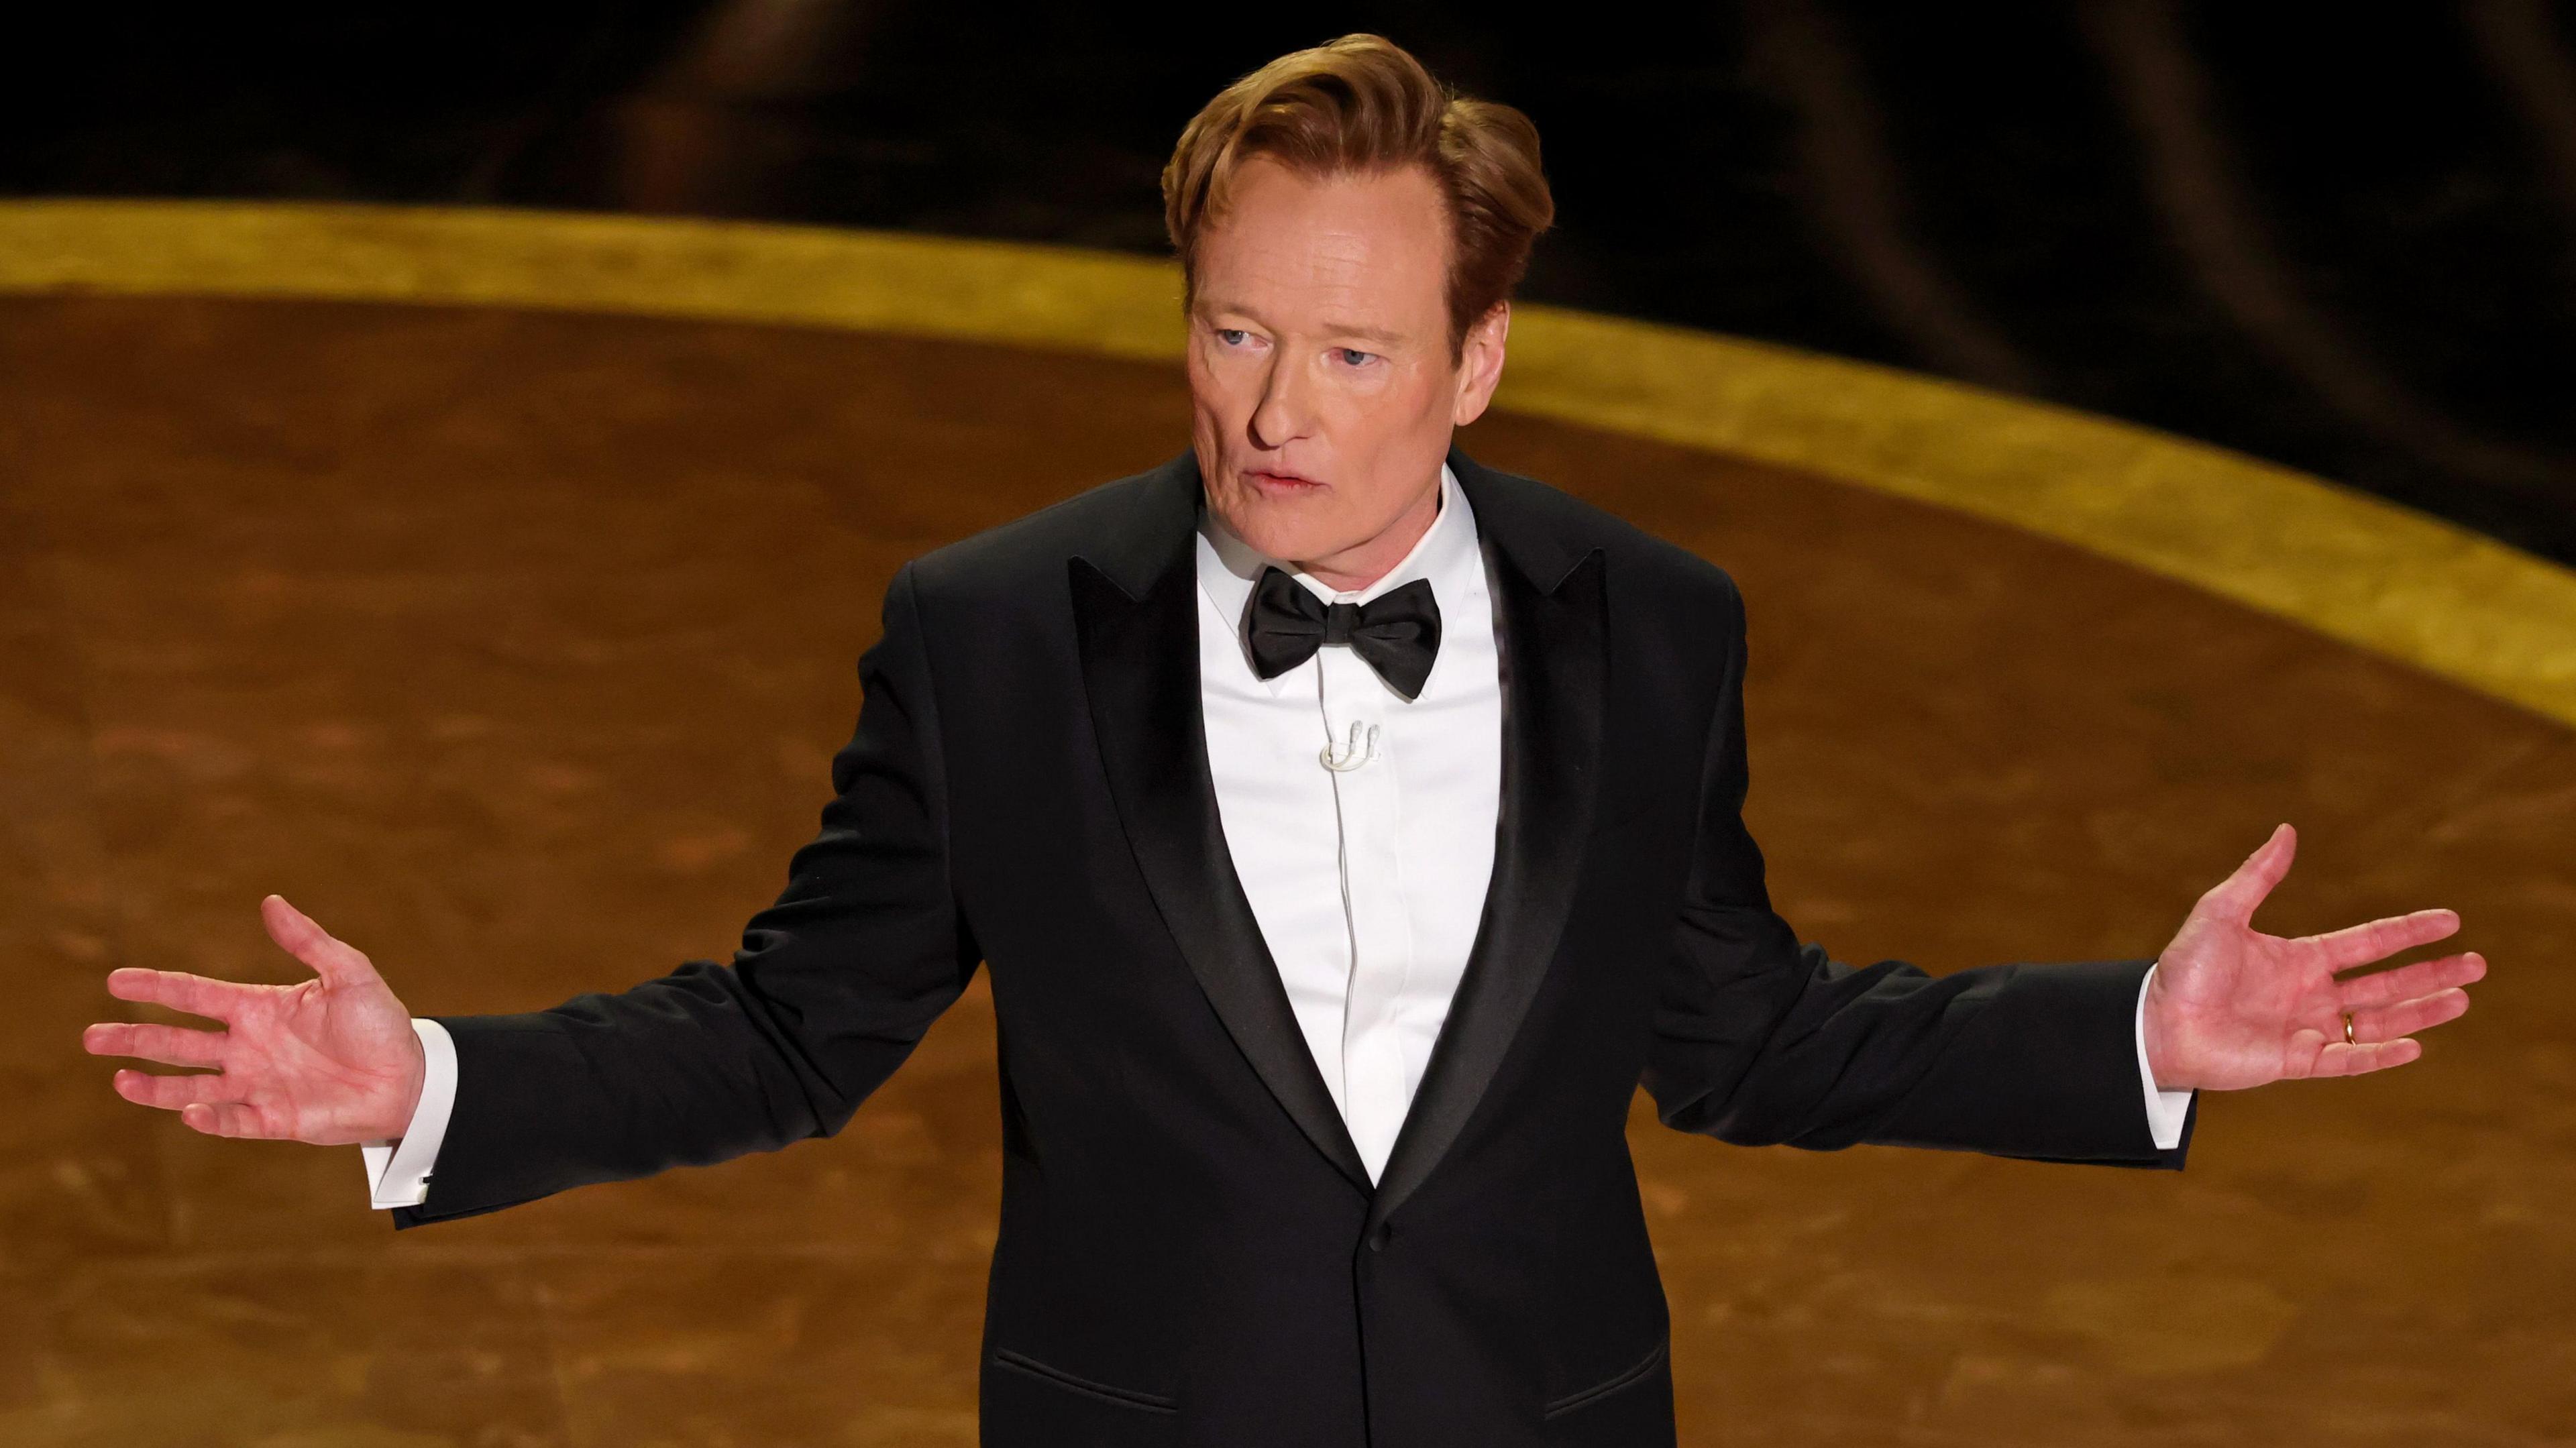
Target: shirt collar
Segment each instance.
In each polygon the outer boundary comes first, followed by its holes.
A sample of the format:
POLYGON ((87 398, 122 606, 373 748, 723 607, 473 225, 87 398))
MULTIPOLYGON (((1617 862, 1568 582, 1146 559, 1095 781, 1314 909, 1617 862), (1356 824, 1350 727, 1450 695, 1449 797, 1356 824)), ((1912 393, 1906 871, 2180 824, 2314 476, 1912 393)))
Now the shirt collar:
MULTIPOLYGON (((1362 590, 1335 592, 1294 564, 1267 556, 1240 538, 1201 499, 1198 512, 1197 571, 1201 587, 1222 618, 1239 627, 1256 583, 1266 567, 1277 566, 1326 601, 1364 603, 1416 579, 1430 579, 1435 598, 1448 607, 1474 596, 1482 562, 1475 519, 1452 470, 1444 460, 1441 469, 1439 511, 1421 538, 1391 570, 1362 590)), ((1285 674, 1267 681, 1274 691, 1285 687, 1285 674)))

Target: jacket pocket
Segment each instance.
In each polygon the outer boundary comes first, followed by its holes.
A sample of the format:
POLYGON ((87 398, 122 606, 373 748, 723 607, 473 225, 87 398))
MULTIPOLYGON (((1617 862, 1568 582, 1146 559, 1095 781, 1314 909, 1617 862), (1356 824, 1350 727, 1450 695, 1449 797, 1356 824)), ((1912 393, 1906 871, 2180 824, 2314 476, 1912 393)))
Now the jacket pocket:
POLYGON ((1140 1411, 1168 1414, 1178 1412, 1178 1400, 1172 1397, 1095 1382, 1008 1349, 994 1349, 993 1356, 994 1365, 1034 1378, 1065 1390, 1140 1411))
POLYGON ((1669 1336, 1656 1344, 1641 1361, 1596 1384, 1549 1401, 1542 1407, 1542 1419, 1551 1419, 1587 1406, 1647 1379, 1663 1361, 1669 1348, 1669 1336))

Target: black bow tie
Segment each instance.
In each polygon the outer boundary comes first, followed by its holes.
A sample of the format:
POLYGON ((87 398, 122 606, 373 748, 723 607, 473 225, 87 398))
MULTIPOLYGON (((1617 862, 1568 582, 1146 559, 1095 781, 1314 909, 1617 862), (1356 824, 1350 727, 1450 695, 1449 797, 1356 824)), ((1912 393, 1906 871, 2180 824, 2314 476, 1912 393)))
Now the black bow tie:
POLYGON ((1363 605, 1341 602, 1328 603, 1276 566, 1266 568, 1257 583, 1244 622, 1244 639, 1258 675, 1266 680, 1299 666, 1325 644, 1349 645, 1393 689, 1409 701, 1417 697, 1431 670, 1440 640, 1439 611, 1428 579, 1412 580, 1363 605))

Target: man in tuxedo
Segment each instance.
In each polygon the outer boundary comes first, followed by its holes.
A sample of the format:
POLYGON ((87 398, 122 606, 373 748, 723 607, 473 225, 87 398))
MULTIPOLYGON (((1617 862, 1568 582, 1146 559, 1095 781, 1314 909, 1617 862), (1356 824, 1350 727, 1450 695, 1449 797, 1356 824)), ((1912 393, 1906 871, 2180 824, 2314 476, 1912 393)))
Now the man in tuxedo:
POLYGON ((266 926, 317 978, 279 988, 124 968, 110 991, 224 1020, 224 1034, 132 1023, 91 1026, 88 1048, 218 1072, 116 1075, 116 1090, 212 1134, 362 1144, 376 1199, 404 1229, 836 1132, 984 964, 998 1015, 1005 1171, 981 1362, 984 1442, 1012 1447, 1671 1444, 1667 1316, 1623 1133, 1640 1082, 1668 1125, 1739 1143, 1900 1143, 2066 1161, 2181 1167, 2198 1090, 2379 1069, 2416 1058, 2412 1033, 2459 1015, 2484 962, 2467 952, 2345 980, 2337 974, 2455 932, 2451 911, 2424 910, 2302 940, 2261 935, 2249 916, 2291 863, 2287 825, 2202 898, 2156 959, 1977 967, 1938 978, 1896 960, 1855 969, 1798 940, 1767 900, 1761 854, 1745 828, 1744 605, 1724 570, 1535 481, 1480 466, 1451 437, 1485 408, 1504 364, 1510 289, 1551 210, 1532 126, 1515 110, 1448 95, 1401 49, 1361 35, 1274 61, 1219 95, 1185 131, 1164 183, 1186 282, 1192 445, 1169 462, 912 561, 894 580, 820 828, 733 957, 526 1014, 412 1020, 365 956, 271 895, 266 926))

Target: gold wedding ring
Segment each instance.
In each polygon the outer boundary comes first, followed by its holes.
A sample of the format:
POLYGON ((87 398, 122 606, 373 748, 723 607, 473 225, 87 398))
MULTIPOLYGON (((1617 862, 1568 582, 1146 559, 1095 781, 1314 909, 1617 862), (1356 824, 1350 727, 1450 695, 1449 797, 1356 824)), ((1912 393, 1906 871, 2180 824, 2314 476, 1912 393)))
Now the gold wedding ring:
POLYGON ((2353 1015, 2349 1010, 2341 1012, 2343 1024, 2344 1038, 2347 1045, 2357 1044, 2353 1015))

